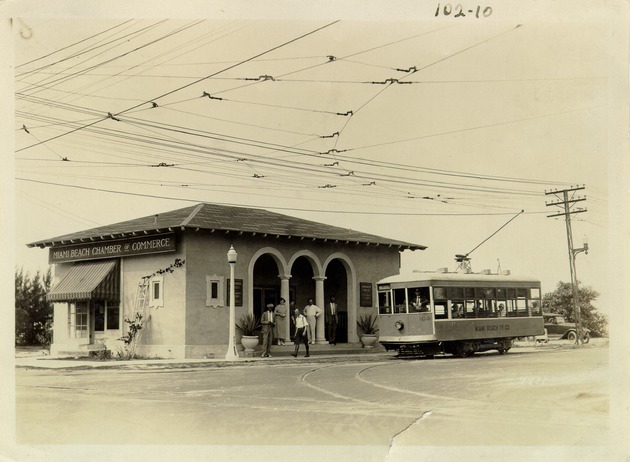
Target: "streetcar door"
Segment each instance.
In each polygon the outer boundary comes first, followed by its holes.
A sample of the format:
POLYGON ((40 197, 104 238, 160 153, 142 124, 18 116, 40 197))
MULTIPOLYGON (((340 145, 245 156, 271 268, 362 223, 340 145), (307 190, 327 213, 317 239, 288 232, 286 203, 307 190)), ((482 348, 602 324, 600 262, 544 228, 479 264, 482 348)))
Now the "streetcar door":
POLYGON ((409 319, 413 325, 417 326, 416 334, 421 335, 435 335, 435 330, 433 312, 433 302, 430 287, 421 285, 409 285, 407 288, 407 296, 409 311, 409 319))

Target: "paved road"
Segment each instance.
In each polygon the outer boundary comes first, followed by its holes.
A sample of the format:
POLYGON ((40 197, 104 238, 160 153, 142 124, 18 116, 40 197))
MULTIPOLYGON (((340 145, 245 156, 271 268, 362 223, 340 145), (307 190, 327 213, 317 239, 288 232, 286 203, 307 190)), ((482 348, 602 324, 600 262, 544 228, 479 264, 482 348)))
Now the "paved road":
POLYGON ((604 445, 608 437, 608 348, 590 347, 580 349, 513 349, 504 357, 493 351, 468 358, 439 357, 434 360, 403 360, 380 357, 259 361, 236 366, 215 365, 136 369, 50 370, 17 368, 16 373, 16 431, 19 444, 74 444, 259 445, 283 446, 302 445, 355 447, 373 445, 366 460, 384 460, 397 451, 416 446, 475 446, 479 447, 559 445, 604 445))

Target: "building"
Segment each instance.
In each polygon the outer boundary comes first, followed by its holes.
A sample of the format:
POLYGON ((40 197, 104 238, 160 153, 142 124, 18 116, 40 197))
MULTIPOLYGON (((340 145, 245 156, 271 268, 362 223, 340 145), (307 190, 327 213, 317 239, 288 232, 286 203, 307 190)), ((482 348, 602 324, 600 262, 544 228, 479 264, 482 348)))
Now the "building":
MULTIPOLYGON (((104 347, 115 352, 124 344, 120 341, 136 311, 144 313, 142 336, 137 353, 146 357, 179 358, 219 357, 225 355, 229 336, 229 290, 230 267, 226 254, 232 245, 238 253, 234 276, 236 320, 250 312, 259 317, 267 303, 277 303, 281 297, 302 309, 311 297, 320 308, 330 296, 336 297, 340 313, 337 342, 359 342, 355 325, 358 316, 375 311, 375 281, 399 272, 400 252, 404 250, 425 250, 425 246, 395 240, 261 210, 201 203, 193 206, 31 243, 27 246, 49 248, 49 263, 54 265, 54 280, 47 298, 54 303, 54 327, 51 354, 57 356, 83 354, 104 347)), ((317 343, 326 343, 324 322, 317 322, 317 343)), ((288 315, 285 320, 288 331, 288 315)))

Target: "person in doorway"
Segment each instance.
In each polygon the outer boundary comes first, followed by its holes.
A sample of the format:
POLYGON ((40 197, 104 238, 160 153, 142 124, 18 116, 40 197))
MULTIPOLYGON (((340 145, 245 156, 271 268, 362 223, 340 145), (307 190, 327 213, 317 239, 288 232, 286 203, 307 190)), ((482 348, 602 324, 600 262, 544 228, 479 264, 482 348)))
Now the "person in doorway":
POLYGON ((305 357, 309 357, 309 346, 307 330, 308 326, 308 322, 305 316, 300 313, 299 309, 296 308, 294 311, 294 315, 293 317, 295 325, 294 341, 295 349, 293 354, 292 352, 292 356, 297 357, 299 349, 300 343, 304 343, 306 348, 306 352, 305 357))
POLYGON ((322 311, 319 307, 314 304, 312 299, 309 299, 307 306, 304 309, 304 315, 306 316, 308 323, 308 342, 311 344, 315 344, 316 336, 316 328, 317 318, 321 315, 322 311))
POLYGON ((270 303, 271 304, 267 304, 266 309, 261 318, 262 333, 263 345, 263 349, 261 357, 271 357, 270 352, 271 345, 273 340, 273 328, 275 324, 274 314, 273 311, 274 305, 270 303))
POLYGON ((285 299, 281 298, 278 305, 277 304, 274 310, 275 320, 274 336, 279 346, 285 345, 286 333, 285 318, 287 313, 286 312, 285 299))
POLYGON ((335 297, 331 297, 327 306, 326 316, 327 332, 329 344, 336 345, 336 335, 338 323, 338 306, 335 300, 335 297))

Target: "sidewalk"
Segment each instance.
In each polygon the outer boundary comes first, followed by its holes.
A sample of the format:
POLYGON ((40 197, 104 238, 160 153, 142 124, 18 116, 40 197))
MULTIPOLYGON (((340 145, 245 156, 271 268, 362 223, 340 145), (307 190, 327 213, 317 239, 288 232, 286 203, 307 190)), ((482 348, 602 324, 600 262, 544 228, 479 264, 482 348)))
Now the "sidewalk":
POLYGON ((49 357, 47 350, 31 350, 27 352, 16 351, 15 362, 15 367, 24 368, 51 369, 103 369, 180 368, 185 368, 210 366, 219 367, 261 364, 280 361, 297 363, 308 361, 349 359, 349 357, 373 360, 376 357, 384 358, 396 356, 396 352, 386 352, 381 346, 369 349, 364 348, 359 344, 341 344, 333 346, 327 344, 323 345, 310 345, 310 358, 304 358, 305 349, 302 344, 298 357, 294 358, 291 354, 294 350, 294 345, 278 346, 272 346, 270 358, 260 358, 260 351, 256 351, 253 356, 245 356, 244 352, 240 351, 240 359, 236 361, 228 361, 223 358, 165 359, 157 358, 126 360, 119 360, 115 359, 105 360, 84 357, 76 358, 67 358, 49 357))

